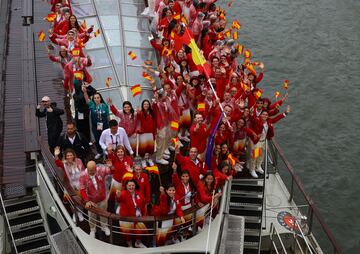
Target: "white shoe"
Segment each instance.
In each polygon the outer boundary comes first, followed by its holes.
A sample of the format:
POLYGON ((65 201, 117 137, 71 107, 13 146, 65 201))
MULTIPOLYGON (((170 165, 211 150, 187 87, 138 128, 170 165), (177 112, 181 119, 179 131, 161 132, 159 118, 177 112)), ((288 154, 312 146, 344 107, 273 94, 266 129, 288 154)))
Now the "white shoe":
POLYGON ((84 218, 82 212, 79 212, 78 210, 77 215, 78 217, 80 222, 84 221, 84 218))
POLYGON ((97 160, 101 158, 102 154, 98 154, 100 153, 96 154, 94 158, 96 159, 94 160, 97 160))
POLYGON ((143 160, 141 162, 142 167, 145 168, 147 167, 146 162, 147 161, 143 160))
POLYGON ((149 14, 149 7, 146 7, 142 13, 139 15, 144 16, 150 15, 149 14))
POLYGON ((178 143, 179 147, 183 147, 184 145, 183 146, 182 142, 178 141, 178 143))
POLYGON ((170 155, 164 154, 163 157, 163 159, 167 160, 170 159, 170 155))
POLYGON ((148 162, 150 166, 154 166, 154 163, 150 157, 148 160, 148 162))
POLYGON ((264 172, 264 170, 260 167, 262 166, 258 167, 255 171, 261 174, 265 173, 264 172))
POLYGON ((74 212, 74 214, 72 215, 72 219, 75 224, 77 223, 76 217, 74 212))
POLYGON ((135 243, 135 247, 138 248, 147 248, 140 240, 136 240, 135 243))
POLYGON ((168 147, 164 152, 164 154, 169 155, 170 155, 170 152, 168 147))
POLYGON ((161 159, 156 161, 158 164, 167 165, 170 163, 164 159, 161 159))
POLYGON ((258 178, 258 176, 255 171, 256 170, 251 170, 250 173, 253 178, 258 178))
POLYGON ((102 227, 102 231, 104 232, 106 236, 110 236, 110 229, 106 226, 104 227, 102 227))
POLYGON ((132 241, 127 241, 127 244, 129 248, 133 248, 132 241))
MULTIPOLYGON (((172 151, 175 151, 175 147, 173 146, 169 146, 168 149, 172 151)), ((180 146, 180 141, 178 141, 178 142, 180 146)))
POLYGON ((181 240, 172 238, 171 240, 173 244, 176 244, 181 242, 179 241, 181 240))
POLYGON ((95 238, 95 234, 96 230, 90 230, 90 234, 89 235, 93 238, 95 238))

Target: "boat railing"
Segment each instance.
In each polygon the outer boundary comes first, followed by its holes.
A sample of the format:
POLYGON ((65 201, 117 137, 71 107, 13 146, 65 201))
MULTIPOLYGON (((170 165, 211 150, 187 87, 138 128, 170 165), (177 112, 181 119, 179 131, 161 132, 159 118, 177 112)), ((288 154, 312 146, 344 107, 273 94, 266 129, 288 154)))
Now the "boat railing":
MULTIPOLYGON (((315 229, 316 233, 316 237, 325 253, 341 253, 341 249, 332 233, 321 214, 315 203, 305 191, 305 189, 299 177, 295 172, 294 168, 286 158, 283 151, 275 139, 272 139, 268 144, 268 162, 270 166, 268 169, 267 174, 274 174, 278 173, 286 186, 288 193, 288 198, 289 202, 294 204, 294 208, 298 209, 300 219, 302 222, 306 222, 305 236, 310 236, 315 229)), ((315 238, 310 237, 314 242, 315 238)))
MULTIPOLYGON (((0 210, 0 214, 3 214, 5 222, 7 227, 3 227, 5 228, 4 236, 6 234, 10 236, 11 238, 11 242, 12 242, 15 253, 18 253, 17 249, 11 228, 9 221, 9 219, 6 212, 5 207, 4 199, 3 198, 1 192, 0 193, 0 201, 1 205, 0 210), (5 232, 8 230, 9 230, 9 232, 5 232), (7 234, 8 233, 10 234, 7 234)), ((0 244, 3 244, 3 242, 1 242, 2 239, 0 238, 0 244)), ((4 247, 5 245, 5 244, 3 245, 4 247)), ((4 248, 5 251, 5 246, 4 248)), ((4 238, 6 238, 5 236, 4 238)), ((5 239, 4 240, 5 242, 5 239)))
MULTIPOLYGON (((161 238, 164 239, 167 234, 175 235, 180 238, 189 238, 197 234, 200 226, 207 224, 211 213, 214 217, 216 209, 212 209, 209 204, 202 207, 195 205, 185 210, 184 213, 185 223, 181 223, 181 220, 174 215, 160 216, 122 217, 116 214, 111 213, 103 209, 95 208, 86 209, 84 203, 79 195, 72 187, 61 169, 56 166, 53 156, 49 150, 46 141, 40 137, 39 141, 41 149, 42 164, 47 173, 50 177, 53 185, 60 198, 65 196, 68 203, 70 214, 78 214, 74 211, 82 213, 85 221, 99 225, 102 223, 109 227, 110 233, 110 238, 101 237, 97 239, 116 245, 125 246, 124 236, 140 236, 147 246, 155 247, 161 238), (97 215, 98 219, 89 221, 88 211, 97 215), (129 229, 129 223, 140 226, 129 229)), ((227 195, 223 195, 226 197, 219 200, 217 209, 220 207, 220 211, 224 210, 226 205, 227 195)), ((89 231, 89 223, 79 223, 80 227, 85 231, 89 231)), ((224 191, 228 190, 226 183, 224 191)), ((101 226, 98 228, 101 230, 101 226)))
MULTIPOLYGON (((283 254, 287 254, 287 252, 283 242, 281 236, 278 232, 274 224, 272 223, 271 222, 270 229, 270 238, 271 244, 270 248, 270 252, 271 254, 273 250, 274 251, 278 254, 282 253, 283 254)), ((296 253, 298 252, 293 252, 296 253)))

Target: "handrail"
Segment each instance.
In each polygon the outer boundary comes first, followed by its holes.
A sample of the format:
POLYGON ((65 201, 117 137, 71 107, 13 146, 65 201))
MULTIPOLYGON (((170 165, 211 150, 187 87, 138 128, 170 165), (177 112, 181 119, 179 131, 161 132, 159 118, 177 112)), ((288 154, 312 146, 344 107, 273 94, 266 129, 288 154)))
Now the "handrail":
POLYGON ((5 204, 1 193, 0 191, 0 196, 1 206, 4 212, 5 219, 9 230, 13 246, 16 254, 18 253, 14 238, 12 233, 8 217, 5 209, 5 204))
POLYGON ((271 222, 270 229, 270 240, 272 243, 274 247, 276 252, 279 253, 276 245, 273 239, 273 237, 274 233, 277 237, 280 243, 282 250, 285 253, 283 254, 287 254, 286 248, 285 247, 282 241, 281 237, 278 232, 274 224, 272 223, 271 222))
MULTIPOLYGON (((142 222, 146 224, 151 224, 154 226, 147 229, 149 231, 154 232, 150 234, 145 234, 148 236, 152 236, 155 242, 157 230, 158 229, 157 222, 171 220, 177 217, 175 214, 171 215, 157 216, 129 217, 123 217, 118 215, 101 209, 95 208, 86 209, 84 203, 80 197, 76 193, 70 184, 68 180, 64 175, 63 171, 59 168, 55 164, 53 155, 51 153, 48 148, 47 142, 40 136, 38 140, 40 145, 41 151, 42 156, 45 163, 48 167, 55 178, 55 181, 62 185, 62 186, 68 193, 71 198, 71 203, 78 209, 87 210, 98 215, 99 216, 107 219, 111 234, 110 239, 111 244, 113 240, 113 234, 119 232, 113 231, 113 226, 111 226, 113 221, 134 222, 142 222)), ((183 211, 184 217, 188 216, 192 216, 192 219, 186 222, 187 226, 185 227, 192 227, 193 232, 195 236, 197 230, 196 223, 196 212, 201 209, 196 205, 195 205, 183 211)), ((221 199, 221 202, 218 204, 224 205, 226 200, 221 199)), ((208 212, 211 208, 207 208, 210 209, 206 211, 204 216, 206 217, 208 212)), ((125 233, 120 232, 121 235, 125 233)), ((226 184, 224 190, 226 190, 226 184)))
MULTIPOLYGON (((274 137, 271 142, 273 146, 275 155, 279 155, 281 159, 284 163, 288 172, 290 173, 291 177, 291 185, 289 202, 293 201, 294 189, 294 182, 298 188, 308 204, 309 208, 310 219, 309 228, 309 233, 311 233, 313 221, 314 214, 320 224, 322 229, 330 241, 333 247, 334 253, 342 253, 341 249, 336 240, 334 236, 324 220, 319 210, 312 199, 310 197, 305 191, 304 187, 299 177, 295 172, 294 169, 288 160, 287 160, 283 151, 277 142, 274 137)), ((275 168, 277 165, 277 161, 275 161, 275 168)))

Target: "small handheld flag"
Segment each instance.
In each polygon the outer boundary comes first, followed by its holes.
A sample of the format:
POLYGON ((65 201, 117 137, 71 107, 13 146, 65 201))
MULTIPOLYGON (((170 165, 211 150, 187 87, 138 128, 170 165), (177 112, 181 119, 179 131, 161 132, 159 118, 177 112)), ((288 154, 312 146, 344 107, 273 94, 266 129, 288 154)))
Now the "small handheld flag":
POLYGON ((131 87, 131 91, 133 96, 134 97, 141 94, 142 92, 142 90, 140 84, 137 84, 131 87))
POLYGON ((54 22, 57 16, 57 14, 55 13, 49 13, 44 19, 45 21, 46 19, 46 21, 51 23, 54 22))
POLYGON ((237 21, 239 20, 234 20, 232 23, 231 27, 237 30, 239 30, 241 28, 241 24, 237 21))
POLYGON ((283 86, 286 91, 288 88, 288 86, 289 80, 285 80, 283 86))
POLYGON ((246 58, 250 58, 252 55, 251 51, 249 49, 246 49, 245 53, 244 51, 244 57, 246 58))
POLYGON ((233 34, 233 39, 236 40, 238 39, 238 33, 236 30, 233 34))
POLYGON ((150 76, 147 72, 143 72, 142 75, 146 80, 151 81, 153 80, 152 76, 150 76))
POLYGON ((88 29, 87 28, 86 20, 84 19, 80 26, 82 26, 80 27, 84 30, 88 29))
POLYGON ((276 99, 278 99, 279 95, 280 97, 280 92, 278 91, 276 91, 275 94, 276 99))
POLYGON ((230 38, 231 34, 231 29, 230 29, 225 32, 225 36, 228 38, 230 38))
POLYGON ((110 83, 112 79, 112 77, 107 77, 106 79, 106 83, 105 83, 107 88, 110 88, 110 83))
POLYGON ((258 99, 261 97, 262 93, 263 92, 259 89, 255 91, 254 94, 255 98, 258 99))
POLYGON ((255 159, 259 157, 259 155, 260 157, 262 152, 261 148, 254 148, 252 151, 252 155, 253 159, 255 159))
POLYGON ((132 51, 129 51, 128 54, 131 59, 131 60, 135 60, 137 58, 136 54, 132 51))
POLYGON ((179 122, 175 121, 171 121, 170 126, 172 130, 177 131, 178 131, 179 127, 179 122))
POLYGON ((44 41, 46 37, 45 33, 42 31, 40 31, 38 35, 38 38, 40 42, 44 41))
POLYGON ((154 166, 146 167, 145 168, 149 173, 153 173, 159 175, 159 170, 157 166, 155 164, 154 166))
POLYGON ((71 55, 74 56, 79 56, 80 55, 80 51, 82 51, 78 48, 73 48, 71 52, 71 55))
POLYGON ((100 29, 97 29, 94 33, 94 37, 96 37, 100 35, 100 29))
POLYGON ((134 177, 133 173, 129 172, 127 172, 123 175, 122 180, 123 182, 127 182, 125 181, 133 179, 133 175, 134 177))
POLYGON ((239 54, 241 54, 242 55, 244 51, 244 46, 239 44, 237 47, 239 54))
POLYGON ((174 143, 174 147, 177 148, 179 145, 179 137, 175 137, 177 138, 173 138, 170 140, 174 143))
POLYGON ((204 112, 206 107, 205 104, 206 103, 201 102, 203 103, 198 103, 197 106, 197 110, 200 112, 204 112))
POLYGON ((232 166, 233 168, 235 166, 236 162, 236 158, 230 153, 229 152, 227 159, 230 163, 232 166))
POLYGON ((83 80, 84 79, 84 75, 83 71, 75 71, 73 74, 75 79, 78 80, 83 80))

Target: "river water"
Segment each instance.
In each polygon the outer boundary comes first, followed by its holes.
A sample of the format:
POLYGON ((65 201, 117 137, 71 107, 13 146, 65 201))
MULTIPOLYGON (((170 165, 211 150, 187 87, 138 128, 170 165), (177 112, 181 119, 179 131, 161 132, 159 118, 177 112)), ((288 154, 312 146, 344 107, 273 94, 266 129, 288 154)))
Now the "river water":
MULTIPOLYGON (((273 100, 275 91, 283 92, 282 81, 289 78, 289 97, 288 102, 292 107, 292 112, 287 118, 277 124, 276 136, 287 157, 304 183, 305 189, 319 207, 326 222, 334 234, 344 253, 360 253, 360 191, 360 150, 359 146, 360 124, 360 0, 354 0, 239 0, 235 0, 231 8, 226 7, 228 20, 238 19, 242 26, 239 35, 239 41, 252 50, 254 60, 263 60, 266 69, 264 78, 260 85, 265 95, 273 100)), ((226 6, 227 1, 221 0, 222 6, 226 6)))

